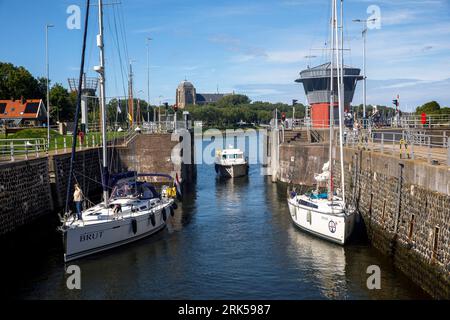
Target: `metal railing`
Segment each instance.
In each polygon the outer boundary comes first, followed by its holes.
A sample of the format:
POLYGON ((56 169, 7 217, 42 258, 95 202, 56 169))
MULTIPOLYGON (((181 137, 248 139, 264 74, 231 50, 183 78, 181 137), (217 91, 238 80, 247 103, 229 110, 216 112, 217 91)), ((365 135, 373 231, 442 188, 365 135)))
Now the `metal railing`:
POLYGON ((158 122, 144 122, 141 127, 142 131, 142 133, 171 133, 175 131, 176 130, 185 129, 189 130, 192 129, 192 121, 162 121, 158 122))
POLYGON ((413 159, 421 159, 426 161, 431 164, 445 164, 450 166, 450 139, 445 132, 441 135, 432 134, 428 134, 424 132, 416 132, 408 130, 403 130, 399 132, 361 130, 355 131, 346 130, 344 133, 344 145, 348 147, 363 148, 366 150, 380 152, 384 154, 390 154, 400 158, 413 159))
POLYGON ((31 157, 39 158, 41 152, 45 152, 47 150, 47 146, 46 139, 40 138, 34 139, 0 139, 0 160, 7 161, 15 161, 16 157, 23 158, 27 160, 31 157))
MULTIPOLYGON (((70 152, 73 142, 73 137, 69 136, 65 137, 52 139, 50 142, 50 147, 47 143, 47 139, 43 138, 8 139, 0 139, 0 162, 22 160, 27 160, 31 158, 38 158, 47 155, 51 150, 54 154, 70 152)), ((77 136, 77 150, 83 150, 89 148, 101 147, 101 140, 99 136, 92 135, 82 140, 77 136)))
MULTIPOLYGON (((357 123, 362 128, 370 128, 374 129, 391 127, 392 128, 409 129, 432 128, 436 129, 443 128, 450 128, 450 115, 427 115, 424 124, 421 115, 401 115, 403 116, 385 117, 375 119, 369 116, 366 120, 360 119, 347 119, 346 121, 344 116, 344 122, 348 121, 353 127, 357 123)), ((306 118, 302 118, 300 119, 287 119, 286 122, 288 127, 297 128, 323 128, 329 126, 329 120, 319 121, 306 118)), ((338 120, 335 120, 335 126, 339 125, 338 120)))
MULTIPOLYGON (((399 127, 406 128, 450 128, 450 115, 427 115, 423 124, 421 115, 408 115, 406 116, 401 116, 397 124, 395 124, 399 127)), ((393 126, 396 122, 392 122, 393 126)))

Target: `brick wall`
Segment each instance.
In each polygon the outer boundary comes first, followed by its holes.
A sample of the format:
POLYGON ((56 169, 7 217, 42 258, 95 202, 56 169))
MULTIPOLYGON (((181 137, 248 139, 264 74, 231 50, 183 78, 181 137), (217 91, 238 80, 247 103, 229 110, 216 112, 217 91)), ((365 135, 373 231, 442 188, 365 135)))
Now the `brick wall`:
MULTIPOLYGON (((78 182, 87 198, 95 198, 100 194, 102 189, 101 180, 101 149, 88 149, 86 150, 77 152, 75 157, 74 172, 75 179, 72 179, 73 183, 78 182)), ((49 159, 51 173, 54 177, 55 186, 54 191, 56 208, 64 208, 66 199, 68 176, 70 168, 70 162, 71 154, 54 155, 49 159)), ((71 191, 72 196, 73 191, 71 191)))
MULTIPOLYGON (((392 257, 395 266, 401 270, 413 281, 435 298, 442 299, 450 299, 450 196, 432 189, 436 182, 426 186, 418 184, 411 173, 417 170, 416 165, 420 166, 425 170, 422 163, 418 164, 412 161, 398 159, 364 151, 358 151, 347 149, 345 157, 346 183, 346 198, 354 202, 362 216, 366 226, 368 236, 373 246, 383 253, 392 257)), ((335 166, 336 181, 340 181, 340 166, 335 166)), ((436 168, 432 167, 427 174, 431 176, 431 180, 436 168)), ((436 171, 436 177, 441 177, 442 173, 436 171)), ((448 168, 440 167, 444 172, 448 168)))
POLYGON ((33 221, 37 218, 52 211, 52 199, 49 179, 47 158, 42 158, 25 161, 19 161, 11 163, 0 164, 0 201, 1 205, 0 212, 0 235, 5 234, 33 221))

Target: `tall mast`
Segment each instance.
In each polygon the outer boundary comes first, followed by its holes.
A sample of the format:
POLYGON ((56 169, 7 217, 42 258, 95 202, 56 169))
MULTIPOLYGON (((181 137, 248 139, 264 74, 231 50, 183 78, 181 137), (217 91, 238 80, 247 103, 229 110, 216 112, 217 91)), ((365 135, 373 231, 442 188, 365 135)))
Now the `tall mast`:
POLYGON ((97 45, 100 50, 100 66, 94 68, 99 74, 100 99, 101 118, 102 140, 102 148, 103 170, 102 179, 103 191, 103 195, 105 207, 109 206, 108 205, 108 200, 109 196, 108 191, 108 169, 107 152, 106 129, 106 113, 105 82, 104 54, 103 31, 103 1, 99 0, 98 3, 99 12, 98 10, 99 18, 99 33, 97 36, 97 45))
MULTIPOLYGON (((341 30, 341 60, 340 58, 341 63, 341 67, 342 83, 343 85, 343 79, 344 73, 343 75, 344 61, 344 27, 343 8, 343 4, 344 0, 340 0, 341 4, 340 9, 341 30)), ((345 88, 343 86, 343 92, 345 92, 345 88)))
POLYGON ((329 152, 329 170, 328 193, 328 200, 332 201, 333 197, 333 180, 332 171, 333 166, 332 161, 333 141, 334 127, 333 129, 334 115, 334 59, 335 39, 334 35, 335 17, 335 5, 334 7, 335 0, 332 0, 331 30, 331 48, 330 71, 330 93, 329 122, 329 133, 330 137, 329 152))
MULTIPOLYGON (((342 127, 343 103, 344 90, 343 83, 343 47, 339 49, 339 44, 338 31, 336 27, 335 32, 337 47, 336 53, 337 67, 337 73, 338 99, 339 121, 339 140, 340 158, 341 180, 342 200, 345 205, 345 185, 344 176, 343 153, 343 132, 342 127)), ((343 15, 342 4, 343 6, 343 0, 341 0, 341 43, 343 43, 343 23, 342 19, 343 15)), ((337 17, 337 4, 336 0, 335 1, 335 13, 337 17)))
POLYGON ((153 40, 149 37, 147 37, 147 122, 150 122, 149 112, 150 104, 150 63, 149 65, 150 57, 149 59, 150 53, 149 54, 150 48, 150 41, 153 40))
POLYGON ((128 101, 129 106, 129 110, 130 126, 132 129, 134 122, 134 107, 133 88, 133 79, 132 64, 130 60, 129 69, 129 73, 130 71, 129 78, 129 103, 128 101))

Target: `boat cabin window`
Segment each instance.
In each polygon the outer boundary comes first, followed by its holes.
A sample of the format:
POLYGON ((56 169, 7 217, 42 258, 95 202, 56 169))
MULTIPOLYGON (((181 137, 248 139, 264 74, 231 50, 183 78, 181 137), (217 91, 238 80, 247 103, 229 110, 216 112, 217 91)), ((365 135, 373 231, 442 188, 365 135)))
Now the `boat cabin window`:
POLYGON ((152 191, 147 185, 140 185, 138 189, 139 193, 139 197, 142 199, 150 199, 155 197, 156 196, 152 191))
POLYGON ((243 154, 229 154, 228 155, 224 155, 223 154, 222 159, 241 159, 243 158, 243 154))
POLYGON ((327 204, 330 206, 335 207, 339 207, 342 206, 338 203, 331 203, 333 204, 327 204))
POLYGON ((300 199, 299 198, 298 203, 301 205, 303 205, 311 208, 318 209, 318 206, 310 202, 300 199))

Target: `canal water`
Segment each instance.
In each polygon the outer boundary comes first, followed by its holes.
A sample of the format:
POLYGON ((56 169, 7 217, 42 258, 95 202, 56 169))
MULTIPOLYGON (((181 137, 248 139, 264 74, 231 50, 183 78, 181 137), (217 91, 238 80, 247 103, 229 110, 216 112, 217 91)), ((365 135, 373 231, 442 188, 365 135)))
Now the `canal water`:
POLYGON ((344 247, 329 243, 310 236, 299 230, 291 222, 286 202, 286 186, 270 182, 270 177, 261 175, 261 165, 251 165, 248 177, 231 180, 220 180, 215 176, 214 165, 197 166, 197 182, 191 185, 185 195, 185 199, 169 222, 168 227, 156 235, 129 245, 72 262, 81 268, 81 290, 69 290, 66 286, 66 276, 60 235, 56 231, 56 222, 52 224, 45 220, 6 240, 1 244, 3 259, 0 267, 3 277, 2 294, 15 299, 365 299, 427 299, 427 295, 392 266, 392 262, 370 247, 366 239, 360 236, 344 247), (369 274, 365 272, 369 265, 378 265, 381 270, 381 290, 368 290, 366 283, 369 274))

